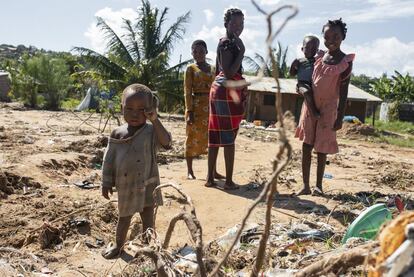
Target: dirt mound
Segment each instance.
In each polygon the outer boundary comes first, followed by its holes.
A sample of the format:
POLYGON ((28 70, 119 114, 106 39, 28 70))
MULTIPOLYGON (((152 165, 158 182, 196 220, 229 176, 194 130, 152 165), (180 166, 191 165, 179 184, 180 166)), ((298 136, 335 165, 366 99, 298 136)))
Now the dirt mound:
POLYGON ((414 180, 414 173, 404 169, 393 169, 395 170, 389 171, 374 177, 372 181, 378 184, 378 185, 382 185, 397 189, 410 190, 413 184, 414 180))
POLYGON ((62 174, 69 176, 73 174, 76 170, 80 168, 84 168, 88 167, 87 159, 79 157, 79 158, 74 161, 66 159, 61 160, 51 159, 48 161, 43 161, 41 165, 39 166, 43 169, 50 170, 56 173, 64 173, 62 174))
POLYGON ((24 193, 27 188, 29 187, 36 188, 40 188, 41 184, 33 180, 32 178, 24 176, 21 176, 17 174, 10 172, 4 171, 0 171, 0 198, 7 198, 7 195, 10 195, 16 193, 24 193))
POLYGON ((91 154, 95 154, 96 150, 99 149, 106 147, 108 142, 108 137, 106 136, 98 136, 96 139, 92 140, 88 139, 84 139, 77 141, 72 142, 67 146, 62 149, 62 151, 67 152, 75 152, 91 154))
POLYGON ((371 126, 364 124, 356 124, 352 123, 344 122, 341 130, 338 131, 338 135, 347 136, 364 136, 362 137, 371 136, 378 136, 378 135, 375 129, 371 126))

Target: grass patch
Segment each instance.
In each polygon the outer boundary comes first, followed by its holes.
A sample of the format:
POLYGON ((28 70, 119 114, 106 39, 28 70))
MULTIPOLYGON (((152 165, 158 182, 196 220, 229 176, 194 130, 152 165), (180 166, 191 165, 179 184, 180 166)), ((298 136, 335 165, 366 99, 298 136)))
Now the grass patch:
POLYGON ((73 98, 69 98, 64 100, 61 102, 61 108, 64 110, 73 110, 80 104, 81 100, 73 98))
MULTIPOLYGON (((379 143, 385 143, 396 146, 403 147, 414 148, 414 124, 410 122, 396 121, 385 122, 380 120, 375 120, 375 127, 376 131, 379 135, 378 137, 374 137, 370 138, 371 141, 379 143)), ((371 123, 372 121, 371 117, 365 121, 371 123)))
MULTIPOLYGON (((375 123, 375 128, 381 131, 386 131, 395 132, 401 134, 405 134, 414 135, 414 124, 410 122, 396 121, 385 122, 378 119, 375 123)), ((372 122, 372 118, 367 118, 366 122, 372 122)))

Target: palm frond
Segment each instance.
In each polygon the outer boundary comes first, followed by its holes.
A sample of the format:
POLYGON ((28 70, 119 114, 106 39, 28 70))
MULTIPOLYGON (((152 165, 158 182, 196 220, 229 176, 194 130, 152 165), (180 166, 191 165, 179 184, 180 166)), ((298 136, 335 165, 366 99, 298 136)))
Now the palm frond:
POLYGON ((168 54, 172 51, 173 47, 173 43, 174 41, 183 39, 183 35, 185 32, 184 24, 189 22, 191 15, 190 11, 185 14, 185 15, 178 17, 176 21, 167 31, 165 35, 160 44, 160 46, 163 51, 167 51, 168 54))
POLYGON ((105 39, 107 39, 107 47, 109 51, 113 51, 118 56, 122 59, 119 60, 123 61, 123 65, 125 66, 132 65, 134 64, 134 60, 129 53, 128 50, 120 38, 115 32, 101 17, 97 17, 98 23, 97 21, 97 26, 101 28, 101 30, 103 30, 105 35, 105 39))
POLYGON ((250 70, 252 70, 256 75, 260 69, 260 65, 252 58, 248 56, 244 56, 243 61, 243 62, 247 63, 248 66, 250 70))
POLYGON ((135 65, 141 58, 141 56, 139 46, 137 39, 136 32, 134 29, 130 20, 124 19, 124 29, 128 30, 127 31, 127 35, 126 33, 125 35, 127 42, 127 43, 126 47, 128 52, 134 60, 135 65))
POLYGON ((93 68, 99 71, 104 75, 111 78, 116 79, 121 79, 126 72, 126 70, 109 59, 103 55, 90 49, 82 47, 75 47, 71 50, 80 54, 87 64, 88 64, 93 68))

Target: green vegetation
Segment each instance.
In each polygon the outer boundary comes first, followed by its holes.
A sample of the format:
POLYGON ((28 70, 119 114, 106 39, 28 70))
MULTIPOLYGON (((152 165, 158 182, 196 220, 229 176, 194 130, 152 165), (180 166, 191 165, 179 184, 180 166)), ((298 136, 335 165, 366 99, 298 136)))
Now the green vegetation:
POLYGON ((184 25, 190 20, 189 12, 177 18, 175 22, 164 31, 168 8, 161 9, 153 8, 148 0, 142 0, 142 5, 138 9, 138 18, 133 22, 124 19, 123 26, 126 31, 124 35, 118 34, 99 16, 97 25, 104 33, 107 42, 105 54, 101 54, 85 47, 75 47, 74 51, 80 54, 87 66, 76 73, 77 77, 96 80, 100 86, 120 92, 126 86, 133 83, 139 83, 147 85, 150 89, 157 91, 164 105, 159 108, 165 111, 171 110, 171 102, 178 102, 183 104, 182 82, 179 75, 179 69, 189 62, 187 61, 170 67, 168 61, 175 42, 181 40, 185 31, 184 25), (169 101, 172 97, 174 101, 169 101))
MULTIPOLYGON (((246 62, 249 67, 250 72, 256 76, 264 64, 264 76, 268 77, 272 76, 273 69, 272 68, 272 64, 270 60, 266 62, 266 59, 256 52, 254 58, 246 56, 244 58, 244 62, 246 62)), ((277 48, 273 48, 272 51, 273 56, 277 64, 278 68, 279 78, 289 78, 289 68, 286 62, 288 48, 287 46, 284 50, 280 42, 278 42, 277 48)))
MULTIPOLYGON (((414 124, 410 122, 395 121, 385 122, 378 119, 375 123, 375 127, 378 137, 373 137, 371 141, 385 143, 402 147, 414 148, 414 124)), ((372 118, 367 118, 367 122, 372 122, 372 118)))
POLYGON ((69 69, 64 58, 55 58, 50 55, 42 54, 38 54, 32 57, 25 55, 19 62, 8 68, 12 77, 12 95, 16 98, 22 100, 24 103, 33 108, 40 107, 53 110, 59 110, 61 102, 65 97, 68 90, 72 82, 70 78, 69 69))

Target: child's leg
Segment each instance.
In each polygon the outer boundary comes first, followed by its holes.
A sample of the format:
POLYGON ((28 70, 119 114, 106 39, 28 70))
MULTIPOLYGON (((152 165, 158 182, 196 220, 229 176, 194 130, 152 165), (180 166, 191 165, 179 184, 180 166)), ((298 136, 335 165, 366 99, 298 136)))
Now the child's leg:
POLYGON ((304 187, 303 188, 297 195, 306 195, 311 193, 309 182, 310 177, 311 159, 313 146, 305 143, 303 143, 302 148, 302 171, 303 183, 304 187))
POLYGON ((110 248, 106 249, 102 252, 102 256, 107 259, 110 259, 115 257, 119 255, 122 248, 125 242, 132 216, 128 216, 126 217, 119 217, 118 220, 116 232, 116 241, 114 245, 110 248))
POLYGON ((215 167, 217 159, 218 152, 219 148, 217 147, 209 147, 208 150, 208 169, 207 180, 205 186, 207 187, 211 187, 216 186, 216 183, 214 181, 214 175, 215 167))
POLYGON ((224 149, 225 164, 226 170, 226 181, 224 187, 224 189, 229 189, 229 190, 233 189, 237 189, 240 187, 234 183, 232 179, 233 171, 234 167, 235 149, 235 145, 233 144, 234 145, 225 146, 224 149))
POLYGON ((154 227, 154 216, 153 218, 154 212, 154 207, 152 206, 148 207, 145 207, 141 213, 140 214, 142 220, 143 226, 144 237, 143 238, 145 243, 149 243, 149 238, 146 234, 147 230, 149 229, 153 229, 154 227))
POLYGON ((318 160, 317 163, 317 176, 316 185, 320 190, 322 193, 322 182, 326 164, 327 154, 321 153, 317 153, 318 160))
POLYGON ((193 162, 193 157, 186 157, 187 165, 187 179, 196 179, 195 175, 194 174, 192 166, 193 162))

